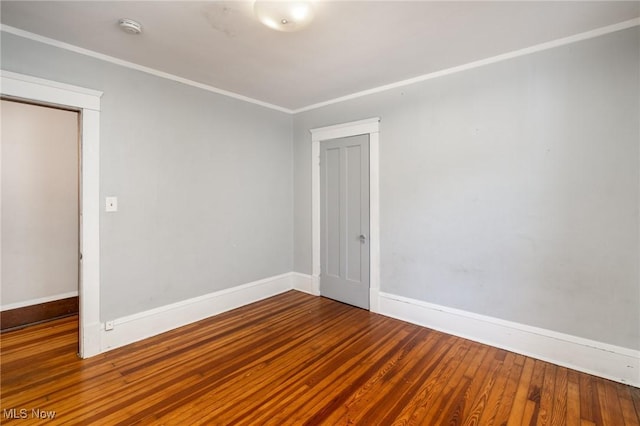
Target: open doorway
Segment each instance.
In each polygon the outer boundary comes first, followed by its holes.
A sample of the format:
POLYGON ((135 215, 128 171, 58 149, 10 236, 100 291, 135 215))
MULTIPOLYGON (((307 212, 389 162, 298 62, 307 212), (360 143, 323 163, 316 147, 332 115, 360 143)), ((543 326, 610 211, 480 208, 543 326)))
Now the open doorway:
POLYGON ((1 329, 5 331, 59 318, 77 315, 79 310, 80 228, 80 116, 77 110, 25 102, 2 98, 1 103, 2 139, 1 197, 2 201, 2 314, 1 329))
MULTIPOLYGON (((81 250, 79 296, 79 354, 83 359, 102 353, 101 338, 104 326, 100 319, 100 243, 99 216, 100 202, 99 197, 100 179, 99 175, 100 129, 100 108, 102 92, 94 90, 3 70, 0 70, 0 93, 3 97, 54 106, 80 110, 81 160, 81 191, 80 246, 81 250)), ((0 240, 3 231, 0 225, 0 240)))

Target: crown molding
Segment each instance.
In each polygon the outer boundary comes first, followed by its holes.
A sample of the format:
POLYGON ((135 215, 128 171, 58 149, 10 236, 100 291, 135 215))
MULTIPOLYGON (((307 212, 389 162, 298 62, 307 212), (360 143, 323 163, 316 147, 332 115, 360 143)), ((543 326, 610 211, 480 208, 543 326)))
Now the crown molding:
POLYGON ((169 73, 134 63, 77 46, 39 35, 3 24, 0 24, 1 31, 56 47, 101 60, 162 78, 177 82, 221 95, 250 103, 289 114, 293 114, 292 110, 280 106, 265 102, 232 92, 201 83, 169 73))
POLYGON ((36 34, 3 24, 0 25, 0 30, 12 34, 115 64, 218 94, 293 115, 362 97, 437 78, 523 56, 582 41, 634 27, 640 25, 640 17, 543 43, 453 67, 426 74, 416 77, 380 86, 351 94, 295 109, 291 109, 259 100, 184 78, 179 76, 100 53, 36 34))
POLYGON ((630 28, 640 25, 640 18, 635 18, 630 20, 607 26, 555 40, 476 61, 419 76, 340 97, 307 106, 293 110, 293 114, 297 114, 330 105, 358 98, 433 79, 480 67, 554 48, 597 37, 630 28))

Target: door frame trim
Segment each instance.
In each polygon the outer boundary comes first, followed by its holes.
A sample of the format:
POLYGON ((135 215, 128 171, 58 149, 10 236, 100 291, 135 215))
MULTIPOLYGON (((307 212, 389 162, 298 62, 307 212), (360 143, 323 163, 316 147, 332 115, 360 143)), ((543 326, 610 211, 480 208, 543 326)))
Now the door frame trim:
POLYGON ((371 312, 379 312, 380 272, 379 208, 379 129, 380 117, 367 119, 318 128, 310 129, 312 140, 311 160, 312 182, 312 293, 320 295, 321 248, 320 219, 320 142, 327 140, 365 134, 369 134, 369 154, 370 228, 369 232, 370 244, 370 281, 369 304, 371 312))
POLYGON ((79 356, 85 358, 98 354, 101 350, 100 342, 102 325, 100 321, 100 243, 99 220, 100 211, 99 176, 100 99, 103 93, 98 91, 7 71, 0 69, 0 90, 2 95, 13 98, 76 109, 80 111, 81 124, 79 141, 81 152, 81 220, 80 231, 81 235, 80 250, 82 257, 79 287, 80 304, 79 309, 79 356))

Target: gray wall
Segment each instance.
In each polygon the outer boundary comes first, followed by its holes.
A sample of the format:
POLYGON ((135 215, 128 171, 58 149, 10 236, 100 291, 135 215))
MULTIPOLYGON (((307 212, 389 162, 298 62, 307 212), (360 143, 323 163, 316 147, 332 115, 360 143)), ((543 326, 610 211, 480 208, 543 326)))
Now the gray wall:
POLYGON ((2 305, 17 304, 26 306, 37 303, 36 299, 70 297, 69 293, 78 293, 78 113, 69 111, 1 100, 1 181, 2 232, 1 285, 2 305))
POLYGON ((311 273, 310 128, 376 116, 382 117, 380 150, 382 290, 392 293, 640 350, 639 229, 639 34, 636 28, 291 116, 3 33, 1 68, 104 91, 101 130, 101 195, 118 195, 120 212, 101 216, 101 319, 110 319, 292 270, 311 273))
POLYGON ((311 273, 311 221, 310 128, 381 116, 380 151, 381 291, 636 349, 640 348, 639 211, 640 44, 638 27, 628 30, 298 114, 294 120, 294 270, 311 273))
POLYGON ((1 41, 2 69, 103 91, 101 119, 100 176, 102 202, 107 195, 118 196, 119 212, 101 214, 101 320, 107 320, 142 311, 292 270, 292 117, 286 114, 222 96, 4 33, 1 41))

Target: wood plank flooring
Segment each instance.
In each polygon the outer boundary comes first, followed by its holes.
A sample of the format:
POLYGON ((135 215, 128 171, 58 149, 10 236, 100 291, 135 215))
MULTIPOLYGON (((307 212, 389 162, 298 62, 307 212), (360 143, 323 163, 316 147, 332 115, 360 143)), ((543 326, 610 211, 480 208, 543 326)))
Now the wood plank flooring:
POLYGON ((129 425, 133 424, 182 425, 202 424, 221 425, 507 425, 640 425, 640 390, 495 348, 402 322, 326 299, 292 291, 83 361, 76 357, 77 318, 69 318, 1 334, 2 424, 70 424, 129 425), (55 412, 53 420, 37 419, 55 412))

